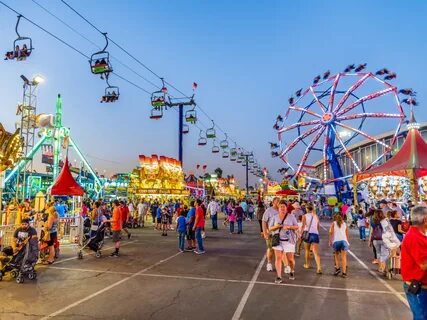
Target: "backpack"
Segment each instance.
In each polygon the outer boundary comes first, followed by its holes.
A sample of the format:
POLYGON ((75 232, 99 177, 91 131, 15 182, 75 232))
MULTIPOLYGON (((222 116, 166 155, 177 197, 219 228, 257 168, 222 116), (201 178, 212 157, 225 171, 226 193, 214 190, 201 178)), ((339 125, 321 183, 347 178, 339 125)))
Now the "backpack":
POLYGON ((383 232, 381 224, 377 224, 379 225, 375 225, 372 232, 372 240, 382 240, 382 234, 383 232))

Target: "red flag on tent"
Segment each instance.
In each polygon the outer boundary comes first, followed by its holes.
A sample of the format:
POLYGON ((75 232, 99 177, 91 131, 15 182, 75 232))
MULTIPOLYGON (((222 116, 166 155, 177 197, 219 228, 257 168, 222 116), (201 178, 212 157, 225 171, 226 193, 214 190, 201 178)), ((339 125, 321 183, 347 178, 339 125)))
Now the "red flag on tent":
POLYGON ((203 165, 203 170, 206 170, 207 169, 207 165, 203 165))
POLYGON ((198 165, 197 163, 196 169, 199 169, 200 167, 199 163, 198 165))
POLYGON ((199 85, 195 82, 194 81, 192 86, 193 90, 196 90, 198 86, 199 85))

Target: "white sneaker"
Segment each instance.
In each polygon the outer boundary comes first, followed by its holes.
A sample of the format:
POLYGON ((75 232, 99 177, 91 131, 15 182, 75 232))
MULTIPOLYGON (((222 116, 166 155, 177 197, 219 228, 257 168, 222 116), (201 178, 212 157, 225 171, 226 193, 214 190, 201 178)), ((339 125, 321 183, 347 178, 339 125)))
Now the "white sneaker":
POLYGON ((266 268, 266 269, 268 272, 272 272, 273 271, 273 267, 271 263, 267 263, 266 268))
POLYGON ((290 274, 291 273, 291 269, 290 266, 286 266, 284 270, 285 275, 286 274, 290 274))

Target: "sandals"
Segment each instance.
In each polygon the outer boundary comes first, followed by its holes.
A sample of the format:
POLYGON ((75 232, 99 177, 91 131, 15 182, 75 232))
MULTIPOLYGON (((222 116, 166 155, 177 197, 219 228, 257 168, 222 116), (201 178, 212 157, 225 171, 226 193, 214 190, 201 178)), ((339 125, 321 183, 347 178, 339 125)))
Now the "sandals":
POLYGON ((339 268, 335 268, 334 276, 338 276, 341 272, 341 269, 339 268))
POLYGON ((304 264, 303 267, 305 269, 310 269, 310 265, 304 264))

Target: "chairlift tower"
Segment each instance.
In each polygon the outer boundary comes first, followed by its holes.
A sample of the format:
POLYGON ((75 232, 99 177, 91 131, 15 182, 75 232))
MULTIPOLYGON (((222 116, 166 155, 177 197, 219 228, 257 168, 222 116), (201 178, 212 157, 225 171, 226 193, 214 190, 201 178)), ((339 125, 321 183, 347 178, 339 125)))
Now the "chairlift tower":
MULTIPOLYGON (((22 103, 17 106, 17 114, 21 116, 20 122, 16 123, 19 127, 23 141, 22 157, 26 157, 30 150, 34 149, 35 137, 37 102, 38 85, 41 81, 41 77, 35 77, 30 81, 23 75, 20 76, 24 83, 23 86, 23 94, 22 103)), ((26 165, 21 168, 17 173, 16 188, 16 198, 23 200, 27 197, 27 192, 31 185, 33 166, 33 158, 29 159, 26 159, 26 165)))
POLYGON ((194 94, 191 98, 186 101, 169 102, 165 105, 168 107, 178 107, 179 115, 179 124, 178 128, 179 132, 179 148, 178 146, 179 152, 179 162, 180 160, 182 167, 183 165, 183 139, 184 111, 184 106, 195 106, 196 104, 194 100, 194 94))

